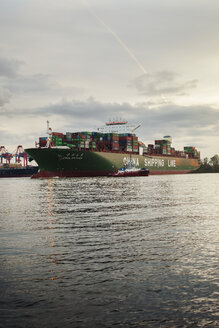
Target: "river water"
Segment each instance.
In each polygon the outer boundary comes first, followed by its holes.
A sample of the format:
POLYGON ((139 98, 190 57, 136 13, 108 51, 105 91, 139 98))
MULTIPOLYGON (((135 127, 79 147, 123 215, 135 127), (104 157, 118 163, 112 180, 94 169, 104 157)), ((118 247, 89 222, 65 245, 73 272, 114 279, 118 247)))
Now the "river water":
POLYGON ((218 327, 218 248, 219 194, 219 174, 179 175, 120 178, 81 178, 32 180, 28 178, 1 179, 0 214, 0 327, 53 327, 218 327))

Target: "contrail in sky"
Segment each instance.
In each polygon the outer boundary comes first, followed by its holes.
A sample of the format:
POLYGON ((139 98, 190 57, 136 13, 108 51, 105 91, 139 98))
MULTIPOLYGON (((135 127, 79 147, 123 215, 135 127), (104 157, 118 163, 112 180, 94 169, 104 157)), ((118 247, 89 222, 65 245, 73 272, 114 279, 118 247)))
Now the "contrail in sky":
MULTIPOLYGON (((81 0, 93 17, 110 33, 117 41, 128 54, 131 58, 137 65, 139 69, 143 72, 143 74, 147 75, 148 73, 144 66, 142 65, 133 53, 121 39, 103 20, 91 9, 87 1, 85 0, 81 0)), ((164 103, 168 103, 168 101, 165 95, 161 94, 163 95, 160 95, 161 98, 164 103)))
POLYGON ((129 48, 127 46, 113 30, 99 17, 97 16, 95 12, 92 11, 87 1, 83 0, 82 1, 87 7, 87 8, 90 12, 103 27, 117 40, 122 47, 134 61, 142 72, 145 74, 149 74, 148 73, 144 67, 139 61, 129 48))

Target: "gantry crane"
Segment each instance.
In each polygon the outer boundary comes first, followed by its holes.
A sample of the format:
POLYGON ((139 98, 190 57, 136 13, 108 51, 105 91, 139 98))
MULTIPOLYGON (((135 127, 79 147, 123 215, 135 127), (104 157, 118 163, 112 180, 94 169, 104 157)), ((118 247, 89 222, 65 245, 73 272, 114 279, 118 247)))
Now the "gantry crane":
POLYGON ((0 146, 0 153, 1 165, 5 159, 6 164, 10 164, 11 158, 13 158, 13 155, 10 153, 8 151, 5 147, 6 146, 0 146))

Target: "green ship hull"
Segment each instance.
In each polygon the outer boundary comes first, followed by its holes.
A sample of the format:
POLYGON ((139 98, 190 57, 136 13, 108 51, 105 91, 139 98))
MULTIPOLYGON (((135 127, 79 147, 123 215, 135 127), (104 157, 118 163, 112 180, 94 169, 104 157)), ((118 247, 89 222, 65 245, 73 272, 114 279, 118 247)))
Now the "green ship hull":
POLYGON ((107 176, 110 174, 115 172, 131 159, 134 162, 136 167, 149 169, 151 174, 182 174, 189 173, 195 170, 200 166, 198 159, 179 157, 156 155, 151 156, 147 155, 132 154, 119 152, 111 152, 83 150, 78 150, 61 147, 54 147, 50 148, 30 148, 25 150, 37 163, 39 165, 40 171, 35 177, 77 177, 100 176, 107 176))

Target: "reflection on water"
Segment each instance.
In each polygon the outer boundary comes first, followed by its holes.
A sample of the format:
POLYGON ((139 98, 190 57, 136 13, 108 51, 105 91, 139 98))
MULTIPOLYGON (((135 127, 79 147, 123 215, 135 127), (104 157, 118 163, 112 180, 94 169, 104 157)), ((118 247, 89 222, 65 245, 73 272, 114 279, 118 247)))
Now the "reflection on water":
POLYGON ((48 214, 50 219, 52 220, 53 214, 53 208, 54 204, 53 195, 53 189, 54 181, 55 180, 51 179, 46 180, 48 181, 47 192, 47 198, 46 198, 48 206, 48 214))
POLYGON ((216 313, 218 296, 217 270, 218 260, 219 176, 215 174, 196 175, 136 177, 116 179, 112 178, 88 178, 35 180, 27 179, 5 179, 2 183, 1 211, 0 230, 1 261, 0 274, 2 296, 0 314, 2 327, 113 327, 217 327, 216 313))

